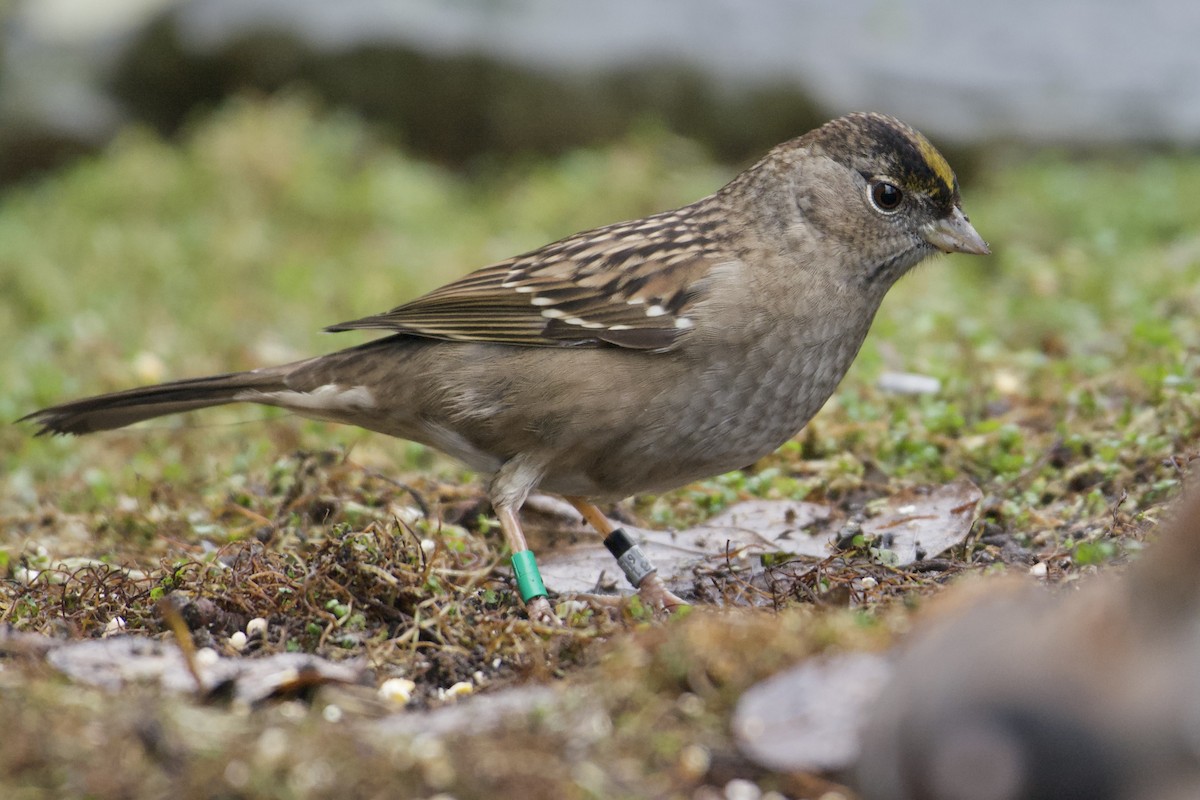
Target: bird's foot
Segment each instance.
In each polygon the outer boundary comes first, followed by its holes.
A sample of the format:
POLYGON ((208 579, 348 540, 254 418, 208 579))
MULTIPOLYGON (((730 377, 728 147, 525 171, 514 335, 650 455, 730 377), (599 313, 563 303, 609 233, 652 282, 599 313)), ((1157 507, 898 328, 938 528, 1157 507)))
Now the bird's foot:
MULTIPOLYGON (((643 606, 658 615, 669 615, 678 609, 690 605, 687 601, 680 598, 668 589, 658 574, 651 574, 644 578, 636 594, 643 606)), ((580 594, 573 597, 576 602, 583 603, 599 611, 615 614, 628 605, 629 597, 621 594, 580 594)))
POLYGON ((560 627, 563 623, 555 613, 551 605, 545 596, 539 596, 526 601, 526 611, 531 622, 551 626, 560 627))
POLYGON ((644 578, 638 588, 638 595, 644 604, 655 610, 670 613, 689 604, 669 590, 660 576, 656 573, 652 573, 644 578))

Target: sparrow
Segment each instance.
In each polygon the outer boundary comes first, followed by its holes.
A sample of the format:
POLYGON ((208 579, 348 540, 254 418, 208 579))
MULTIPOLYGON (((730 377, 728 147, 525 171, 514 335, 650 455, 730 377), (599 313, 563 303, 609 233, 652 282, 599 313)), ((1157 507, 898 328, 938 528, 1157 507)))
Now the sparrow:
POLYGON ((987 254, 988 247, 962 211, 958 181, 946 160, 922 134, 891 116, 854 112, 778 146, 718 191, 681 208, 578 233, 482 269, 384 313, 330 326, 329 331, 380 330, 389 335, 340 351, 280 366, 187 379, 82 399, 32 412, 40 434, 83 434, 121 427, 162 415, 239 402, 278 406, 305 417, 352 425, 433 447, 490 476, 488 495, 513 558, 518 587, 532 619, 555 620, 519 521, 519 509, 534 489, 563 495, 600 532, 639 595, 658 608, 678 605, 634 540, 610 522, 595 504, 645 492, 660 492, 757 462, 795 435, 830 397, 855 357, 888 288, 918 263, 937 252, 987 254))

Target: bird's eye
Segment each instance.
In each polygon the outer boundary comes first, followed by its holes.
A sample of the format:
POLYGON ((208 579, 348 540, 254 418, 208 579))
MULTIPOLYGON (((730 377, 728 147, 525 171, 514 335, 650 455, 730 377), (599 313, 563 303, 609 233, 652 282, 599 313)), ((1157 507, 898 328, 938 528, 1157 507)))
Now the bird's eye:
POLYGON ((895 212, 899 207, 903 199, 903 191, 894 184, 886 181, 876 181, 871 184, 870 191, 870 198, 873 206, 878 210, 885 213, 895 212))

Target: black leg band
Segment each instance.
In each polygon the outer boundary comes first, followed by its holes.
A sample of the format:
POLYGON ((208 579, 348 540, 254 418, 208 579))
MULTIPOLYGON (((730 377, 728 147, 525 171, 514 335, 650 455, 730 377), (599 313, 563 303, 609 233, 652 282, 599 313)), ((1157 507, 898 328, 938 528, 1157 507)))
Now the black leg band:
POLYGON ((605 546, 616 559, 623 572, 629 581, 635 588, 639 588, 644 579, 657 571, 640 547, 629 536, 622 528, 617 528, 604 539, 605 546))

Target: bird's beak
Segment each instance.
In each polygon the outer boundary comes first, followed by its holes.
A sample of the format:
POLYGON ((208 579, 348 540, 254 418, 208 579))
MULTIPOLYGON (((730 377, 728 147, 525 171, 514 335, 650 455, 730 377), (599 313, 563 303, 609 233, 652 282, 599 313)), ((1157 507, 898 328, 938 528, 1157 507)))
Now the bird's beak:
POLYGON ((925 240, 944 253, 951 253, 955 252, 980 255, 987 255, 991 250, 959 208, 955 207, 950 215, 926 224, 921 229, 921 234, 925 240))

